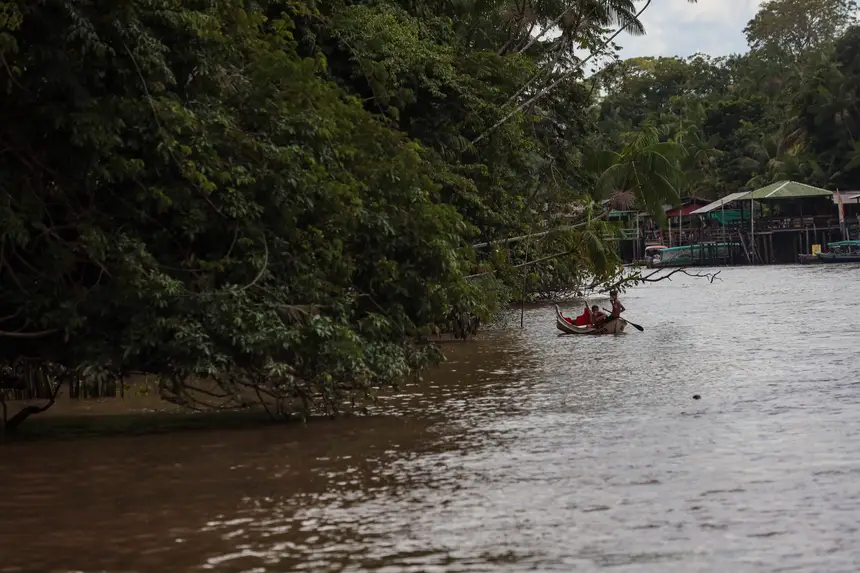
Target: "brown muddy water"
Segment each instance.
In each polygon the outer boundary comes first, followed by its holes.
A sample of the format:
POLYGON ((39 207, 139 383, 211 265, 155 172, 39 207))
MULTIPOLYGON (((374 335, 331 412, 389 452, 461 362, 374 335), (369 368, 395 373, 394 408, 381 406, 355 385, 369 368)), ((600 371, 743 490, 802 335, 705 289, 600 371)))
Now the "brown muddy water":
POLYGON ((860 294, 860 266, 727 269, 716 284, 686 278, 640 287, 623 297, 630 319, 647 327, 618 337, 576 338, 556 336, 551 308, 527 310, 524 331, 514 327, 486 331, 476 342, 447 346, 451 362, 381 404, 376 417, 249 430, 18 444, 0 448, 0 571, 225 572, 331 571, 420 572, 528 571, 755 572, 785 571, 854 573, 860 569, 860 330, 854 309, 860 294))

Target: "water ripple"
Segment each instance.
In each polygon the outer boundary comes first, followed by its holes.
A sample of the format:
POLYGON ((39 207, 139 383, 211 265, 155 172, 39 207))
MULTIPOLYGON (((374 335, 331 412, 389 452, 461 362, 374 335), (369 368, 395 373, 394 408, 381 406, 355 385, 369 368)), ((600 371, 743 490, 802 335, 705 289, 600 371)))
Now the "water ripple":
POLYGON ((624 297, 631 318, 647 328, 618 337, 584 338, 558 337, 548 308, 527 310, 525 330, 494 328, 473 343, 449 346, 450 362, 420 383, 410 382, 379 405, 371 419, 315 423, 300 428, 38 445, 14 461, 0 460, 3 546, 19 549, 0 568, 142 571, 210 570, 219 572, 322 571, 430 572, 600 571, 673 572, 856 571, 860 556, 856 543, 860 510, 860 403, 858 323, 847 318, 859 293, 855 268, 766 267, 725 270, 714 285, 686 279, 639 288, 624 297))

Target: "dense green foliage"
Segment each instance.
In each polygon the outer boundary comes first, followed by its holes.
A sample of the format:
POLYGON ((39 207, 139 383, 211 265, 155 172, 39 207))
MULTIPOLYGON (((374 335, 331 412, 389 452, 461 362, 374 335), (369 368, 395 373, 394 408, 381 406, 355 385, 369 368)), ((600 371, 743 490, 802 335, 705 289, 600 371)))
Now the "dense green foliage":
POLYGON ((640 204, 658 215, 684 193, 714 196, 788 177, 830 186, 856 186, 860 160, 856 95, 860 86, 860 31, 850 27, 853 2, 768 1, 746 30, 752 50, 744 56, 638 59, 616 62, 587 79, 574 52, 581 47, 611 60, 615 28, 644 33, 633 0, 466 2, 396 0, 309 2, 286 0, 19 0, 0 2, 0 73, 3 79, 0 137, 0 358, 5 365, 24 359, 58 373, 119 377, 132 370, 159 374, 164 397, 182 402, 195 386, 221 404, 263 399, 287 412, 341 412, 440 357, 424 339, 445 329, 463 333, 518 296, 545 297, 617 280, 619 265, 608 237, 607 200, 640 204))
POLYGON ((744 29, 751 50, 746 54, 715 58, 700 54, 685 58, 635 58, 615 64, 598 76, 605 95, 599 103, 598 120, 601 131, 619 146, 639 135, 628 133, 647 121, 656 128, 663 140, 681 142, 687 150, 685 170, 688 193, 713 199, 743 189, 760 187, 780 179, 792 179, 833 189, 860 188, 860 149, 854 141, 860 127, 856 99, 860 85, 860 30, 853 26, 857 7, 853 0, 768 0, 744 29))
POLYGON ((593 86, 585 82, 572 54, 576 47, 611 54, 608 26, 622 24, 641 34, 632 0, 495 4, 399 1, 306 3, 283 0, 20 0, 0 2, 0 73, 3 77, 0 134, 0 337, 3 362, 51 365, 51 375, 120 377, 133 370, 157 373, 164 397, 184 402, 190 388, 224 405, 245 401, 249 392, 286 412, 343 411, 439 357, 421 338, 458 325, 457 332, 470 329, 522 288, 525 257, 546 261, 527 268, 527 292, 548 293, 614 277, 618 262, 605 240, 599 200, 618 190, 600 185, 582 150, 594 143, 593 86), (504 241, 509 237, 556 229, 538 240, 504 241), (555 32, 536 37, 535 28, 555 32))

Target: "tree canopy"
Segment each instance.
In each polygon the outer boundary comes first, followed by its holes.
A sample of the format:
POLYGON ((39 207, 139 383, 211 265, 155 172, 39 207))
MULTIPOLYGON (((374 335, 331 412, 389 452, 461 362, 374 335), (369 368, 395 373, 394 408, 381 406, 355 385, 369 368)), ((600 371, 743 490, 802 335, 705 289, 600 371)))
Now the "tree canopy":
POLYGON ((600 130, 618 146, 628 140, 630 131, 646 122, 658 129, 664 141, 681 141, 688 152, 684 167, 688 193, 715 199, 738 190, 755 188, 783 179, 793 179, 832 189, 858 188, 857 111, 853 105, 858 79, 856 9, 854 1, 834 0, 807 2, 796 0, 768 0, 745 28, 750 49, 747 53, 714 58, 699 53, 686 58, 636 58, 622 61, 599 74, 606 95, 595 105, 600 130))
POLYGON ((342 412, 440 357, 422 338, 484 318, 519 293, 525 271, 528 296, 613 278, 619 268, 601 219, 602 201, 619 190, 596 184, 602 174, 589 168, 585 152, 599 135, 591 105, 595 93, 573 51, 583 48, 611 56, 614 30, 644 31, 632 1, 459 3, 399 1, 314 3, 279 0, 128 0, 21 0, 0 2, 0 73, 3 77, 0 146, 0 333, 4 368, 25 360, 61 379, 81 375, 119 378, 135 370, 159 375, 164 397, 185 404, 193 387, 227 403, 249 390, 275 401, 284 412, 342 412), (540 240, 507 240, 540 232, 540 240))
POLYGON ((0 73, 3 79, 0 139, 0 358, 5 367, 25 359, 61 376, 122 376, 133 370, 158 374, 163 396, 183 403, 200 383, 225 403, 248 391, 277 402, 285 412, 343 412, 440 357, 426 338, 446 329, 464 332, 514 298, 543 297, 616 281, 620 268, 604 216, 615 202, 638 204, 660 218, 663 205, 690 194, 714 197, 787 177, 827 186, 856 186, 860 168, 856 96, 860 81, 859 38, 850 1, 768 1, 746 28, 751 50, 742 56, 620 59, 613 39, 620 33, 647 33, 638 16, 649 4, 629 0, 461 2, 426 0, 333 1, 243 0, 19 0, 0 2, 0 73))

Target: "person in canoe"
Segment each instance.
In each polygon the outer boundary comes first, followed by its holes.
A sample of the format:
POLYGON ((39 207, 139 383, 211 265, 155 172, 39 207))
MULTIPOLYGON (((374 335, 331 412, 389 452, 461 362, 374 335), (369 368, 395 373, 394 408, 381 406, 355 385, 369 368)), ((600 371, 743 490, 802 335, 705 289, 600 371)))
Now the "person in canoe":
POLYGON ((591 308, 591 322, 592 326, 597 326, 605 321, 606 317, 605 313, 601 311, 598 305, 593 305, 591 308))
MULTIPOLYGON (((618 298, 618 293, 614 290, 609 292, 612 308, 610 313, 608 316, 604 313, 600 312, 600 319, 592 321, 592 324, 596 329, 612 320, 620 318, 621 313, 625 311, 626 309, 618 298)), ((594 315, 593 310, 591 315, 594 315)))
POLYGON ((575 319, 562 315, 562 318, 567 322, 573 325, 578 326, 587 326, 593 324, 592 311, 586 306, 582 314, 575 319))
POLYGON ((620 318, 621 313, 627 309, 623 305, 618 298, 618 292, 615 290, 611 290, 609 294, 610 294, 610 299, 612 306, 610 317, 614 319, 620 318))

